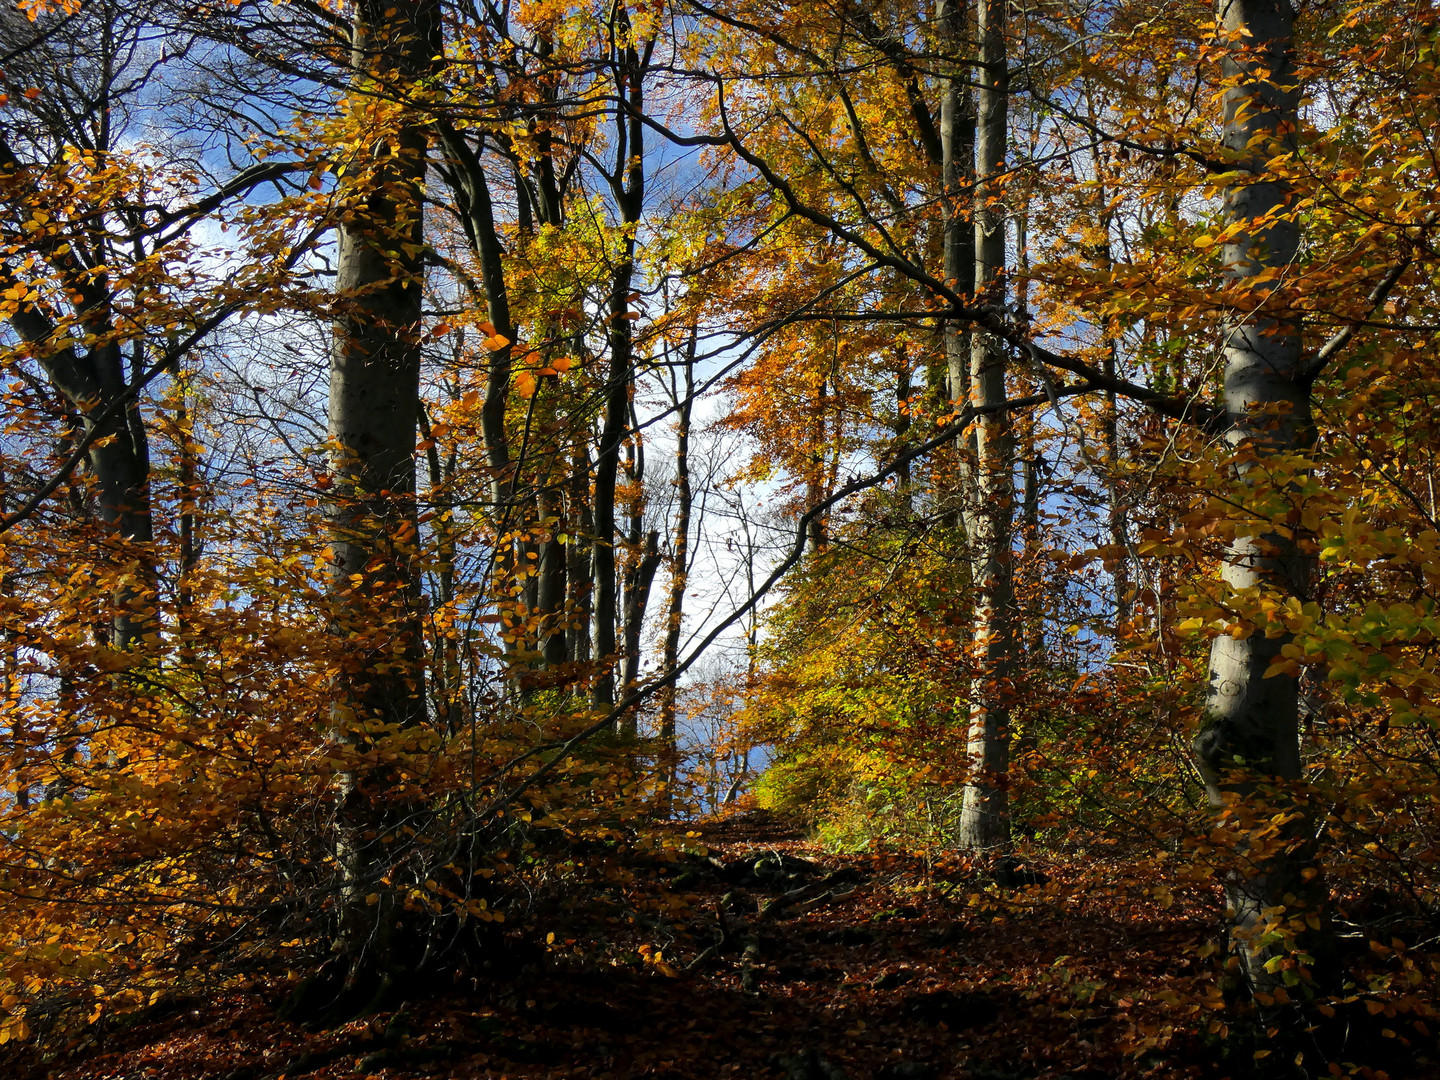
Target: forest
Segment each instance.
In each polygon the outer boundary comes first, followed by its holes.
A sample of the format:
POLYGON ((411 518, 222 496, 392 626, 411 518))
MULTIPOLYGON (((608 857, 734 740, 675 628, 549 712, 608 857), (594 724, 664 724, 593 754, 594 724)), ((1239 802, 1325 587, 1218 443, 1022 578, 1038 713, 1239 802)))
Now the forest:
POLYGON ((0 1074, 17 1080, 636 1077, 876 1080, 1440 1076, 1440 208, 1440 3, 1415 0, 154 0, 18 0, 0 13, 0 1074))

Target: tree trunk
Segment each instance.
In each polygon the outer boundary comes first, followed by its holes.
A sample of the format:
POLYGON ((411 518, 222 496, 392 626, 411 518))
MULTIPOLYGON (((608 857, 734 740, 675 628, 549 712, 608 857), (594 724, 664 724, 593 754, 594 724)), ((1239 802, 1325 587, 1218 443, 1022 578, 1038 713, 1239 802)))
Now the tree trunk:
MULTIPOLYGON (((810 456, 810 473, 807 479, 806 507, 814 507, 821 503, 828 493, 825 486, 827 455, 827 409, 829 377, 819 385, 812 429, 812 448, 810 456)), ((807 532, 807 547, 810 554, 815 555, 824 551, 826 546, 826 515, 822 513, 811 518, 807 532)))
MULTIPOLYGON (((104 343, 81 353, 72 345, 54 352, 39 351, 40 360, 52 384, 79 418, 79 434, 92 439, 86 458, 96 481, 99 517, 120 540, 148 547, 153 539, 150 494, 148 445, 138 403, 132 402, 100 420, 128 391, 123 352, 116 343, 104 343)), ((115 649, 128 649, 144 631, 152 567, 147 552, 141 574, 148 580, 139 588, 123 588, 116 595, 108 643, 115 649)), ((11 321, 23 339, 38 346, 50 338, 56 326, 36 308, 17 310, 11 321)), ((108 291, 105 284, 87 280, 71 287, 90 311, 108 311, 108 291)), ((85 322, 88 328, 103 341, 113 333, 98 314, 85 322)))
MULTIPOLYGON (((1107 524, 1112 555, 1105 560, 1112 577, 1115 611, 1112 632, 1117 642, 1122 636, 1124 627, 1129 622, 1132 602, 1127 519, 1120 479, 1121 454, 1120 450, 1118 398, 1115 392, 1111 389, 1105 393, 1100 423, 1104 447, 1103 474, 1107 503, 1107 524)), ((1093 201, 1102 238, 1099 245, 1098 258, 1101 269, 1108 272, 1113 268, 1113 252, 1111 240, 1112 211, 1110 207, 1110 194, 1106 185, 1105 162, 1097 144, 1090 147, 1091 168, 1094 179, 1093 201)), ((1118 365, 1120 328, 1111 319, 1105 328, 1104 341, 1106 350, 1102 370, 1112 380, 1118 376, 1118 365)), ((1095 121, 1094 104, 1087 98, 1091 120, 1095 121)))
POLYGON ((622 439, 627 426, 632 373, 630 323, 626 318, 633 265, 633 240, 621 241, 627 249, 613 279, 611 301, 610 367, 605 392, 604 420, 595 465, 592 554, 593 572, 593 607, 591 613, 591 646, 598 668, 592 690, 592 703, 599 708, 615 704, 615 666, 617 659, 616 503, 616 486, 622 439))
MULTIPOLYGON (((329 585, 334 630, 346 649, 332 712, 337 740, 362 755, 386 725, 413 726, 426 719, 414 458, 417 428, 422 287, 421 244, 426 135, 420 124, 402 121, 398 130, 370 147, 368 165, 344 185, 349 190, 339 231, 336 287, 343 307, 334 329, 327 416, 333 489, 330 516, 332 563, 329 585)), ((400 910, 397 887, 383 888, 402 810, 392 805, 385 789, 394 781, 387 768, 362 766, 343 771, 338 782, 337 861, 341 879, 338 946, 349 962, 352 982, 361 971, 386 974, 401 963, 392 939, 400 910), (365 903, 370 894, 379 894, 379 903, 365 903)), ((437 49, 438 11, 428 0, 394 7, 385 2, 361 4, 353 17, 352 58, 356 79, 410 85, 423 75, 437 49)))
POLYGON ((488 319, 500 340, 492 343, 487 374, 486 394, 481 411, 482 440, 491 477, 492 498, 497 516, 507 513, 514 489, 511 456, 504 420, 511 376, 515 329, 512 321, 504 263, 504 249, 497 229, 492 198, 482 162, 463 134, 446 125, 437 127, 444 144, 463 225, 470 244, 478 259, 488 319))
MULTIPOLYGON (((481 436, 490 477, 491 514, 497 534, 504 535, 514 532, 520 462, 513 461, 505 423, 513 368, 516 331, 511 313, 504 259, 505 251, 496 222, 494 205, 481 154, 483 147, 473 147, 465 134, 447 123, 437 123, 436 128, 445 150, 445 175, 451 184, 468 242, 477 257, 489 324, 496 336, 487 343, 488 356, 485 398, 481 408, 481 436)), ((516 609, 524 600, 512 600, 505 589, 497 600, 501 620, 503 647, 507 655, 520 651, 524 645, 522 628, 528 618, 516 609)), ((496 556, 502 575, 513 581, 525 564, 522 541, 511 538, 496 556)))
MULTIPOLYGON (((698 339, 698 326, 691 328, 683 366, 683 394, 676 393, 677 420, 675 469, 676 514, 670 562, 670 582, 662 660, 662 671, 673 672, 678 662, 682 629, 685 592, 688 586, 690 523, 693 503, 689 456, 689 444, 694 393, 694 362, 698 339)), ((678 769, 678 745, 676 720, 678 687, 672 677, 659 691, 659 727, 662 781, 661 814, 668 817, 672 809, 678 769)))
MULTIPOLYGON (((131 401, 109 422, 93 425, 84 406, 76 402, 85 418, 86 433, 98 427, 102 437, 90 448, 89 461, 98 483, 100 517, 122 540, 140 546, 139 583, 122 586, 115 595, 115 608, 110 633, 112 648, 129 649, 138 641, 153 618, 154 565, 150 546, 154 538, 149 487, 150 467, 148 441, 138 402, 131 401)), ((120 348, 112 345, 93 350, 90 356, 101 391, 90 400, 90 410, 97 412, 129 391, 120 348)))
MULTIPOLYGON (((1193 744, 1212 805, 1289 820, 1275 840, 1248 841, 1226 883, 1233 944, 1253 989, 1269 991, 1281 986, 1298 953, 1322 956, 1324 890, 1315 868, 1308 817, 1284 788, 1302 777, 1297 724, 1298 686, 1292 675, 1264 675, 1290 638, 1268 637, 1262 629, 1240 639, 1221 634, 1212 644, 1204 726, 1193 744)), ((1225 91, 1224 141, 1240 179, 1224 190, 1223 223, 1242 228, 1224 248, 1226 272, 1236 283, 1293 262, 1299 245, 1298 222, 1284 211, 1293 201, 1293 189, 1269 172, 1272 157, 1295 150, 1299 92, 1292 60, 1292 8, 1287 0, 1217 0, 1218 29, 1227 50, 1222 74, 1235 83, 1225 91)), ((1266 458, 1306 452, 1313 443, 1309 387, 1301 375, 1301 330, 1298 317, 1242 315, 1224 334, 1226 442, 1235 454, 1240 478, 1265 485, 1266 458)), ((1265 589, 1303 598, 1311 564, 1288 531, 1236 539, 1227 549, 1222 576, 1232 589, 1265 589)))
MULTIPOLYGON (((975 422, 974 470, 967 529, 973 563, 973 649, 976 669, 971 692, 968 751, 972 773, 964 791, 959 834, 959 846, 976 850, 993 848, 1009 843, 1010 829, 1007 786, 1010 728, 1008 697, 1013 653, 1013 596, 1011 538, 1013 507, 1009 418, 1001 411, 986 411, 975 422)), ((1005 220, 1001 204, 1006 152, 1008 78, 1005 39, 1005 0, 978 0, 976 24, 980 48, 977 138, 977 187, 975 203, 975 281, 979 297, 996 306, 1004 300, 1005 220)), ((971 403, 980 408, 993 410, 1006 400, 1004 344, 992 334, 973 330, 970 369, 971 403)))
MULTIPOLYGON (((897 366, 896 375, 896 415, 892 429, 895 435, 895 453, 903 453, 905 438, 912 424, 911 410, 912 404, 911 399, 913 391, 911 366, 905 345, 896 345, 894 352, 897 366)), ((897 500, 902 511, 907 525, 913 511, 913 500, 911 466, 907 459, 896 472, 896 484, 897 500)))
MULTIPOLYGON (((623 693, 627 695, 638 686, 642 648, 641 636, 653 581, 662 558, 659 548, 659 532, 653 531, 647 535, 644 554, 630 576, 626 592, 624 611, 624 634, 623 693)), ((622 733, 630 739, 638 735, 636 713, 632 710, 623 720, 622 733)))
POLYGON ((537 498, 537 508, 542 536, 538 572, 538 608, 540 616, 540 646, 547 668, 556 669, 566 660, 566 636, 562 623, 565 613, 567 559, 566 544, 559 538, 564 530, 562 497, 559 489, 548 477, 537 498))
MULTIPOLYGON (((628 695, 638 678, 643 621, 650 589, 660 558, 658 547, 659 533, 651 531, 647 537, 644 530, 644 515, 647 499, 645 488, 645 445, 632 399, 630 406, 629 426, 632 433, 626 444, 624 467, 626 482, 626 509, 629 519, 627 530, 620 605, 620 635, 622 646, 621 673, 621 697, 628 695)), ((621 731, 627 738, 634 738, 638 732, 636 715, 632 712, 622 720, 621 731)))
MULTIPOLYGON (((1047 585, 1044 576, 1040 510, 1045 482, 1046 461, 1038 447, 1036 415, 1030 411, 1017 423, 1014 438, 1019 447, 1022 494, 1020 502, 1020 540, 1023 550, 1022 560, 1025 576, 1023 581, 1011 584, 1022 593, 1013 605, 1015 624, 1013 631, 1017 654, 1024 666, 1024 678, 1039 677, 1047 662, 1044 633, 1047 585)), ((1029 323, 1029 263, 1028 240, 1029 209, 1027 204, 1015 216, 1015 247, 1018 278, 1013 295, 1017 320, 1022 326, 1029 323)), ((1033 739, 1033 730, 1028 728, 1020 737, 1033 739)))
MULTIPOLYGON (((971 189, 975 159, 976 111, 970 84, 971 69, 960 61, 966 46, 966 13, 962 0, 941 0, 937 13, 941 39, 952 74, 941 81, 940 131, 943 209, 943 252, 944 276, 962 296, 975 292, 976 283, 976 233, 973 221, 975 201, 971 189)), ((950 401, 957 402, 969 385, 970 331, 967 323, 947 319, 943 329, 950 401)))
POLYGON ((570 606, 573 612, 566 638, 566 654, 570 661, 584 663, 590 659, 592 648, 590 633, 593 603, 592 549, 594 532, 591 493, 591 471, 588 453, 584 443, 577 443, 574 453, 568 498, 571 536, 567 551, 567 578, 570 606))
MULTIPOLYGON (((456 457, 453 452, 443 463, 424 407, 422 403, 416 407, 420 431, 427 448, 426 457, 430 488, 425 500, 433 508, 430 527, 434 542, 439 605, 447 610, 456 602, 455 567, 458 555, 454 517, 455 507, 449 485, 455 471, 456 457)), ((432 689, 437 715, 448 733, 455 734, 461 726, 463 672, 458 638, 451 627, 443 633, 432 689)))
MULTIPOLYGON (((940 40, 950 74, 942 79, 939 135, 943 224, 942 239, 943 275, 963 297, 974 294, 976 284, 975 273, 974 174, 976 127, 975 97, 971 84, 973 71, 969 65, 968 19, 964 0, 942 0, 937 12, 940 40)), ((945 391, 941 414, 949 414, 962 407, 970 386, 969 370, 972 332, 969 323, 952 319, 943 321, 941 331, 945 365, 945 391)), ((942 519, 946 527, 958 532, 964 521, 963 505, 971 480, 975 440, 968 434, 954 443, 955 477, 961 494, 958 500, 950 491, 937 492, 937 500, 946 510, 942 519)))
MULTIPOLYGON (((592 703, 599 708, 615 704, 615 665, 620 662, 616 642, 617 612, 615 491, 622 442, 628 423, 633 377, 633 320, 630 306, 635 266, 636 243, 634 229, 626 229, 612 273, 609 306, 610 365, 605 391, 604 417, 595 466, 594 505, 592 647, 599 668, 592 691, 592 703)), ((639 222, 643 208, 645 184, 644 158, 643 91, 644 67, 650 49, 643 60, 633 43, 616 48, 613 76, 618 96, 626 101, 626 109, 616 111, 614 172, 609 178, 623 224, 631 226, 639 222)), ((631 37, 628 15, 622 6, 615 15, 624 41, 631 37)))

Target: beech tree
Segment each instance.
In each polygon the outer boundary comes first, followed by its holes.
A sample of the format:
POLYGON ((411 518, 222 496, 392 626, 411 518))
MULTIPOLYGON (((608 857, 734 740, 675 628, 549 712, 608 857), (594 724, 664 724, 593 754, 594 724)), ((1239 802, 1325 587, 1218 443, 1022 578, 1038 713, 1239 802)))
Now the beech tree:
MULTIPOLYGON (((1236 319, 1224 334, 1224 436, 1240 474, 1296 466, 1314 443, 1309 386, 1322 369, 1325 358, 1305 358, 1299 319, 1266 296, 1297 257, 1300 238, 1293 187, 1271 171, 1271 160, 1296 151, 1300 89, 1293 59, 1293 12, 1288 3, 1217 0, 1217 29, 1224 47, 1224 145, 1233 177, 1222 195, 1223 257, 1228 276, 1251 292, 1242 303, 1252 313, 1236 319)), ((1245 636, 1217 636, 1211 648, 1205 727, 1194 742, 1212 804, 1223 808, 1228 794, 1243 801, 1254 797, 1257 786, 1273 779, 1294 783, 1303 777, 1298 734, 1298 680, 1291 674, 1269 670, 1289 639, 1257 630, 1245 636)), ((1294 940, 1271 941, 1276 925, 1304 926, 1307 915, 1321 913, 1325 897, 1311 854, 1312 821, 1304 809, 1292 810, 1283 850, 1260 857, 1230 880, 1227 891, 1234 929, 1250 982, 1264 989, 1281 984, 1273 960, 1295 948, 1294 940)), ((1224 579, 1236 591, 1264 585, 1301 600, 1306 597, 1311 560, 1292 529, 1236 538, 1225 552, 1224 579)), ((1312 954, 1325 947, 1310 930, 1303 935, 1312 954)))
MULTIPOLYGON (((968 744, 975 774, 967 784, 957 840, 964 847, 980 850, 1006 845, 1011 837, 1005 787, 1009 763, 1011 678, 1016 657, 1012 537, 1013 513, 1013 429, 1006 408, 1006 349, 1003 340, 981 327, 972 332, 969 403, 976 408, 973 475, 966 517, 967 540, 972 550, 975 612, 973 632, 976 663, 968 744)), ((1007 230, 1002 181, 1009 142, 1008 105, 1009 93, 1006 0, 981 0, 976 7, 977 68, 974 210, 975 296, 980 302, 1004 309, 1007 230)))
MULTIPOLYGON (((403 105, 382 97, 385 87, 412 88, 430 71, 439 42, 438 9, 425 1, 400 8, 360 5, 351 28, 352 118, 362 124, 342 188, 335 276, 341 315, 335 325, 329 385, 328 428, 332 485, 330 593, 335 603, 335 630, 354 654, 344 660, 334 710, 337 738, 363 752, 373 747, 374 734, 414 728, 427 717, 421 635, 415 461, 421 356, 423 198, 428 139, 422 123, 403 105)), ((363 963, 382 971, 395 963, 393 936, 397 914, 392 892, 380 888, 402 811, 390 806, 384 768, 364 766, 341 772, 337 861, 341 870, 340 939, 355 978, 363 963), (379 890, 381 903, 366 900, 379 890)))

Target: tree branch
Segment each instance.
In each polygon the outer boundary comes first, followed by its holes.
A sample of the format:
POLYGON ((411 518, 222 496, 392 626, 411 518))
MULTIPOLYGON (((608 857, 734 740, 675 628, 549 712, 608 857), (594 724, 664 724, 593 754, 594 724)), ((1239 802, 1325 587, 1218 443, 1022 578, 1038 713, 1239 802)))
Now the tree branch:
MULTIPOLYGON (((1295 380, 1307 388, 1317 379, 1327 365, 1350 341, 1358 329, 1367 320, 1360 319, 1352 321, 1334 334, 1307 360, 1302 363, 1295 380)), ((1394 265, 1375 285, 1367 297, 1367 314, 1372 313, 1380 307, 1415 260, 1414 249, 1412 244, 1411 253, 1394 265)), ((1422 234, 1440 220, 1440 211, 1432 210, 1420 224, 1422 234)))

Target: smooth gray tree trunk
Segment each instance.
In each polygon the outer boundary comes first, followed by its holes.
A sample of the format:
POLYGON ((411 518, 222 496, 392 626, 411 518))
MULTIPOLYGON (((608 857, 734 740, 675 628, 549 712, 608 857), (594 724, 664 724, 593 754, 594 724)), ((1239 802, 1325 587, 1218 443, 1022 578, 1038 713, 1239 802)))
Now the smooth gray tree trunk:
MULTIPOLYGON (((996 337, 978 328, 971 333, 970 402, 985 411, 975 421, 974 463, 966 520, 972 563, 974 677, 971 688, 968 747, 971 775, 964 789, 958 840, 961 847, 981 851, 1009 843, 1010 823, 1007 786, 1010 750, 1009 685, 1014 658, 1013 567, 1011 544, 1014 502, 1010 418, 997 409, 1006 399, 1004 344, 996 337)), ((990 304, 1004 303, 1005 219, 1001 202, 1008 133, 1008 76, 1005 37, 1006 0, 977 0, 976 23, 979 48, 976 143, 975 282, 978 297, 990 304)))
MULTIPOLYGON (((1212 805, 1271 816, 1289 815, 1276 842, 1238 850, 1226 884, 1233 943, 1253 989, 1270 990, 1281 985, 1285 958, 1298 951, 1325 952, 1322 930, 1304 926, 1308 916, 1322 926, 1324 891, 1314 865, 1312 830, 1307 816, 1285 789, 1303 775, 1297 727, 1298 687, 1290 674, 1265 675, 1289 637, 1268 637, 1261 630, 1244 637, 1218 636, 1212 645, 1204 724, 1193 744, 1212 805), (1268 940, 1266 932, 1290 921, 1298 933, 1287 942, 1268 940)), ((1300 94, 1292 58, 1294 17, 1288 0, 1217 0, 1217 22, 1227 52, 1222 73, 1236 84, 1225 91, 1224 142, 1239 177, 1224 191, 1222 221, 1242 228, 1222 252, 1228 274, 1236 283, 1293 262, 1299 249, 1299 223, 1283 211, 1294 199, 1293 189, 1269 171, 1272 157, 1295 150, 1300 94)), ((1296 317, 1240 316, 1223 337, 1225 436, 1242 482, 1249 476, 1265 486, 1266 458, 1307 451, 1313 443, 1309 384, 1302 372, 1301 327, 1296 317)), ((1264 588, 1303 598, 1312 563, 1289 532, 1237 538, 1226 551, 1222 578, 1234 590, 1264 588)))

